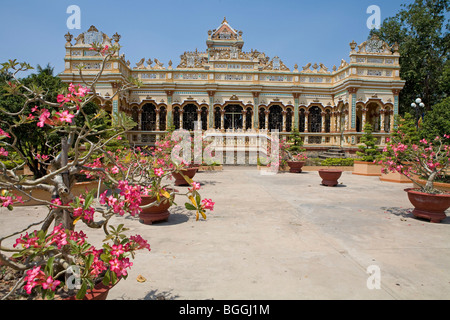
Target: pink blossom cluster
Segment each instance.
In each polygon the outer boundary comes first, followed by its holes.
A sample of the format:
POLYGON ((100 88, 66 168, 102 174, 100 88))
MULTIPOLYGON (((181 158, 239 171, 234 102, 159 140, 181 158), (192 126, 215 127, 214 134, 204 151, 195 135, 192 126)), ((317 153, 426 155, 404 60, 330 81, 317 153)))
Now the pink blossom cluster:
POLYGON ((8 151, 6 150, 2 147, 0 149, 0 156, 4 156, 7 157, 8 155, 8 151))
POLYGON ((15 204, 16 203, 22 203, 23 205, 23 201, 21 196, 16 196, 10 193, 5 193, 7 194, 0 195, 0 202, 1 206, 5 207, 9 207, 15 204))
POLYGON ((10 137, 10 135, 2 129, 0 127, 0 137, 4 136, 5 137, 10 137))
POLYGON ((60 285, 60 281, 55 279, 51 276, 46 276, 46 274, 41 270, 41 266, 36 266, 31 269, 26 271, 26 275, 24 279, 26 283, 24 287, 27 293, 27 294, 31 294, 33 288, 37 286, 42 286, 43 289, 49 289, 55 291, 58 285, 60 285))
POLYGON ((66 95, 60 94, 57 97, 57 103, 61 103, 60 107, 64 106, 67 103, 72 103, 77 106, 77 111, 79 108, 78 104, 83 100, 81 98, 85 97, 90 91, 90 89, 86 87, 84 87, 80 85, 74 85, 71 83, 68 88, 69 92, 66 95))
POLYGON ((120 215, 124 215, 127 210, 133 216, 140 213, 142 210, 139 205, 140 205, 142 200, 141 196, 143 189, 140 185, 131 185, 126 181, 120 180, 117 188, 120 190, 119 196, 116 194, 112 194, 107 197, 107 191, 103 192, 100 196, 100 204, 106 204, 113 209, 113 212, 120 215))

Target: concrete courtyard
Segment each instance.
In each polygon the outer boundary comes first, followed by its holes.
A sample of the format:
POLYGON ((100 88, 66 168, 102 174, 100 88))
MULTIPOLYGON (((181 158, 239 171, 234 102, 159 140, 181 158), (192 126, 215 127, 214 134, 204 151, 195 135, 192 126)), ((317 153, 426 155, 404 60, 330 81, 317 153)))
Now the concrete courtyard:
MULTIPOLYGON (((403 189, 412 185, 383 182, 377 177, 359 176, 344 172, 337 187, 324 187, 317 171, 305 171, 301 174, 281 173, 274 175, 263 175, 254 167, 225 167, 223 171, 197 173, 193 180, 201 183, 202 198, 211 198, 215 203, 215 207, 206 220, 195 221, 195 216, 184 208, 185 199, 180 197, 175 199, 179 207, 173 207, 168 221, 145 226, 137 217, 114 217, 111 224, 125 223, 130 235, 139 234, 149 241, 152 251, 138 251, 127 280, 119 282, 109 294, 108 299, 168 299, 184 300, 223 299, 244 300, 373 299, 450 299, 450 217, 438 224, 414 218, 411 214, 412 207, 403 189)), ((46 215, 45 207, 33 206, 15 209, 11 212, 5 209, 0 209, 0 236, 46 215)), ((89 241, 99 246, 103 236, 102 232, 89 230, 89 241)), ((188 187, 178 187, 180 191, 188 187)))

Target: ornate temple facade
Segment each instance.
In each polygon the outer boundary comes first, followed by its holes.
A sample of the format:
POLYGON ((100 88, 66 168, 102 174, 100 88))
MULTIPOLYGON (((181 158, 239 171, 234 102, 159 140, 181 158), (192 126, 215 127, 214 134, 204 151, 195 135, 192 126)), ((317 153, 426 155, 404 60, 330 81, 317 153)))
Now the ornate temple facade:
MULTIPOLYGON (((335 145, 355 151, 366 122, 371 123, 381 146, 394 126, 394 115, 398 113, 399 93, 405 82, 400 79, 399 51, 395 44, 392 48, 379 39, 374 37, 358 45, 353 40, 350 44, 349 62, 344 59, 330 69, 321 63, 311 62, 299 68, 297 64, 291 68, 285 65, 279 56, 271 57, 257 50, 244 51, 243 31, 236 30, 225 20, 216 28, 207 32, 206 51, 191 51, 182 53, 178 65, 169 60, 167 67, 155 57, 149 58, 145 57, 136 63, 131 63, 121 51, 105 65, 105 69, 96 87, 98 104, 110 112, 122 111, 128 113, 137 124, 136 128, 128 133, 130 142, 136 145, 151 144, 171 126, 193 130, 196 123, 206 132, 246 133, 265 132, 278 129, 281 135, 287 134, 297 127, 304 139, 305 147, 312 149, 325 149, 335 145), (140 88, 133 88, 116 95, 117 83, 124 83, 129 76, 140 79, 143 84, 140 88)), ((110 37, 92 26, 89 30, 80 34, 74 39, 70 33, 66 34, 65 70, 59 75, 64 82, 77 84, 82 82, 78 67, 84 64, 83 75, 89 81, 100 71, 102 57, 89 49, 94 41, 106 45, 119 44, 121 36, 116 33, 110 37)))

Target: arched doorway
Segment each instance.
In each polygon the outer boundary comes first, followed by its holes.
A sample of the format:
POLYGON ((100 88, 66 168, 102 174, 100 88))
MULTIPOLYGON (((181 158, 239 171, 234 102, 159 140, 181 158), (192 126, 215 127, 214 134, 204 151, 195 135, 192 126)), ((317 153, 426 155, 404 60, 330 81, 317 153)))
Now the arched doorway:
POLYGON ((309 109, 309 113, 308 122, 309 126, 308 131, 311 132, 321 132, 322 120, 321 110, 319 106, 314 106, 309 109))
POLYGON ((225 130, 230 129, 242 129, 243 127, 243 113, 242 115, 243 108, 239 105, 228 105, 223 109, 225 110, 224 119, 224 128, 225 130))
POLYGON ((269 131, 276 130, 280 132, 282 132, 283 123, 282 110, 281 106, 277 105, 274 105, 269 108, 269 131))
POLYGON ((203 130, 207 130, 208 128, 208 108, 206 107, 202 107, 201 110, 200 120, 201 122, 201 129, 203 130))
POLYGON ((260 107, 258 116, 259 120, 259 129, 266 129, 265 126, 265 108, 261 108, 260 107))
POLYGON ((173 110, 173 122, 175 129, 180 129, 180 109, 179 107, 175 107, 173 110))
POLYGON ((246 116, 245 129, 247 130, 251 130, 252 126, 252 120, 253 122, 252 116, 253 112, 251 107, 248 107, 246 110, 246 116))
POLYGON ((214 128, 217 129, 221 129, 221 111, 220 107, 216 107, 214 113, 214 128))
POLYGON ((305 109, 301 108, 299 112, 299 129, 298 127, 299 132, 305 132, 305 109))
POLYGON ((286 111, 286 123, 285 128, 287 132, 291 132, 292 130, 292 118, 293 112, 291 108, 288 108, 286 111))
POLYGON ((159 120, 159 130, 161 131, 165 131, 166 129, 166 119, 167 111, 165 107, 163 105, 160 109, 159 120))
POLYGON ((371 125, 374 133, 375 132, 379 132, 381 123, 380 118, 380 110, 381 108, 379 104, 375 102, 370 102, 369 104, 368 102, 366 109, 367 109, 366 114, 366 123, 372 124, 371 125))
POLYGON ((183 109, 183 129, 191 131, 195 129, 195 123, 197 120, 197 106, 193 104, 187 104, 183 109))
POLYGON ((156 108, 154 104, 153 104, 148 103, 143 106, 142 111, 141 126, 141 130, 146 131, 155 131, 156 129, 156 108))

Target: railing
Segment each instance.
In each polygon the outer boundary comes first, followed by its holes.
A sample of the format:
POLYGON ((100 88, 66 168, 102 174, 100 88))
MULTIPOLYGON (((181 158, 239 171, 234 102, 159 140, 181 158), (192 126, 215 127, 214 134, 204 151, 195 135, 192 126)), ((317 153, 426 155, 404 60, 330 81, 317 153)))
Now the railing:
MULTIPOLYGON (((258 131, 254 130, 228 130, 224 132, 212 129, 202 132, 204 139, 214 137, 214 143, 226 146, 256 146, 260 138, 270 139, 271 134, 263 130, 258 131)), ((345 147, 356 147, 360 144, 360 140, 364 133, 360 132, 344 132, 342 133, 300 133, 305 147, 330 147, 334 146, 345 147)), ((167 131, 128 131, 126 134, 131 145, 138 146, 153 146, 155 142, 163 138, 167 131)), ((386 145, 386 139, 391 134, 387 133, 372 133, 377 139, 377 144, 380 148, 386 145)), ((286 138, 292 133, 286 132, 279 132, 279 139, 286 138)), ((192 136, 195 133, 191 132, 192 136)))

